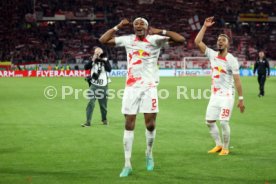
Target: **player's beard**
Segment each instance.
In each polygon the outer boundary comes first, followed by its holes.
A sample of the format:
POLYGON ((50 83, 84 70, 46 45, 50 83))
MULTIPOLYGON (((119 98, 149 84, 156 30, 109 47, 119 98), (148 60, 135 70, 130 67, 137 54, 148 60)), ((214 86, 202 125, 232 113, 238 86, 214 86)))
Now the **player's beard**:
POLYGON ((218 49, 221 54, 225 49, 226 48, 224 48, 220 48, 218 49))
POLYGON ((218 50, 220 53, 224 51, 226 48, 227 47, 219 46, 218 45, 218 50))

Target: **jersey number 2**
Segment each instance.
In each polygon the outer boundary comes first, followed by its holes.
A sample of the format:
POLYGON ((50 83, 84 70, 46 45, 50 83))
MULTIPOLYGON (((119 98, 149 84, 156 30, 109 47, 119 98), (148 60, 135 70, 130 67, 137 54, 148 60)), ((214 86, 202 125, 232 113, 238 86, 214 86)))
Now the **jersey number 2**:
POLYGON ((157 100, 156 99, 152 99, 152 109, 156 109, 156 104, 157 100))

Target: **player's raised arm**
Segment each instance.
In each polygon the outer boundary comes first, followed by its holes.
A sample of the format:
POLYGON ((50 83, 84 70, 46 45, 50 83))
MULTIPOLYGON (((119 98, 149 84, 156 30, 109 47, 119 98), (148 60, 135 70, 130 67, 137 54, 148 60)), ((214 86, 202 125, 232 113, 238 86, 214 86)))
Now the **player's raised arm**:
POLYGON ((171 31, 164 30, 151 27, 150 26, 149 33, 150 34, 160 34, 168 37, 174 42, 179 43, 183 43, 185 42, 185 38, 183 36, 178 33, 171 31))
POLYGON ((129 25, 129 21, 127 19, 123 19, 118 25, 113 28, 112 28, 107 31, 100 37, 99 41, 103 44, 110 45, 114 46, 115 44, 115 42, 114 33, 120 29, 124 28, 124 27, 129 25))
POLYGON ((239 98, 238 104, 237 107, 240 108, 240 112, 243 113, 245 108, 243 98, 242 86, 241 84, 240 75, 238 74, 233 74, 234 82, 235 82, 235 86, 237 90, 239 98))
POLYGON ((215 22, 213 21, 214 17, 208 17, 207 19, 206 17, 204 24, 199 32, 196 37, 194 41, 197 47, 199 47, 200 51, 203 53, 205 53, 206 48, 206 44, 205 46, 204 42, 202 42, 204 35, 208 27, 212 26, 215 22))

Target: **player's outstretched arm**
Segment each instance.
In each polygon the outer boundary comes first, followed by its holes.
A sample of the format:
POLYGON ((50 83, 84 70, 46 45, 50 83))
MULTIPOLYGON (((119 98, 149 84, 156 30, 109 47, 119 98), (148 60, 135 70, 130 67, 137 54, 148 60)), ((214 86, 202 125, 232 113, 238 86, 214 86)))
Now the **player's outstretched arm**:
POLYGON ((243 113, 245 109, 244 103, 243 99, 242 85, 241 84, 240 75, 238 74, 234 74, 233 76, 235 84, 236 90, 237 88, 238 96, 241 97, 242 97, 242 99, 239 98, 239 101, 237 106, 240 110, 241 113, 243 113))
POLYGON ((175 32, 171 31, 163 30, 151 27, 150 26, 149 33, 150 34, 161 34, 168 37, 174 42, 179 43, 183 43, 185 42, 185 38, 181 35, 175 32))
POLYGON ((115 42, 114 33, 120 29, 124 28, 125 26, 129 25, 129 21, 127 19, 123 19, 118 25, 113 28, 112 28, 107 31, 100 37, 99 41, 103 44, 110 45, 114 46, 115 44, 115 42))
POLYGON ((207 19, 206 17, 204 24, 199 32, 196 37, 194 41, 197 47, 199 47, 200 51, 203 53, 205 53, 206 47, 206 46, 203 41, 202 42, 205 33, 208 27, 212 26, 215 22, 213 21, 214 17, 208 17, 207 19))

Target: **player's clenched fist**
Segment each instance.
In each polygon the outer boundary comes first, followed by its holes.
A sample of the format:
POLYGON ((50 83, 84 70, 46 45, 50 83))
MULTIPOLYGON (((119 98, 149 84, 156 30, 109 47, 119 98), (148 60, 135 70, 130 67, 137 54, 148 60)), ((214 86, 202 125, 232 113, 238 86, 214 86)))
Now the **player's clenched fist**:
POLYGON ((118 29, 121 29, 129 25, 131 23, 128 21, 129 20, 125 18, 117 25, 118 29))

